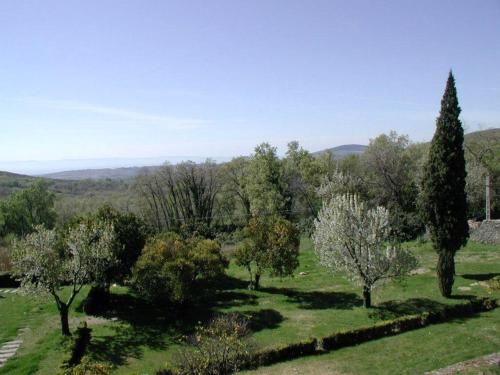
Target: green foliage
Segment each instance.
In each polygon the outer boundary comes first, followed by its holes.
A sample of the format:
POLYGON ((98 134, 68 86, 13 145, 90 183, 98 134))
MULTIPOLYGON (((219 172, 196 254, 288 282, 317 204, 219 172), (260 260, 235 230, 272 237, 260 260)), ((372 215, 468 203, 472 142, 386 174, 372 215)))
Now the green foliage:
POLYGON ((219 176, 222 185, 219 199, 218 200, 220 212, 230 217, 232 222, 242 226, 246 224, 251 212, 250 209, 250 199, 246 187, 249 175, 248 168, 250 162, 248 158, 242 157, 237 157, 228 162, 221 165, 219 171, 219 176))
POLYGON ((208 287, 210 283, 223 275, 229 263, 222 254, 220 244, 215 241, 195 237, 184 241, 179 235, 172 233, 165 233, 157 236, 148 241, 133 269, 131 283, 134 290, 147 300, 166 303, 171 302, 177 304, 183 304, 191 301, 208 287))
POLYGON ((286 183, 287 194, 291 200, 290 208, 292 212, 287 216, 297 221, 304 218, 314 217, 320 208, 321 202, 317 194, 317 190, 321 183, 322 176, 328 175, 329 170, 328 157, 332 158, 330 153, 323 153, 324 157, 317 158, 299 146, 298 142, 289 142, 286 157, 282 160, 284 172, 284 179, 286 183))
POLYGON ((455 273, 454 256, 457 250, 466 244, 469 233, 467 218, 467 207, 465 190, 466 176, 463 146, 463 129, 459 118, 460 112, 454 78, 450 71, 444 95, 441 102, 441 111, 436 123, 436 130, 430 148, 428 160, 424 168, 422 198, 422 215, 428 227, 431 239, 435 249, 439 255, 437 270, 439 278, 439 287, 443 296, 450 297, 455 273))
POLYGON ((251 286, 258 288, 261 274, 267 270, 273 276, 285 277, 293 275, 293 271, 298 267, 298 258, 299 252, 300 234, 296 225, 285 219, 278 217, 252 217, 249 221, 246 232, 248 238, 240 243, 237 247, 234 254, 237 265, 243 267, 248 271, 250 276, 251 286))
POLYGON ((107 268, 109 263, 113 261, 112 248, 114 241, 114 234, 111 226, 100 223, 85 223, 69 229, 59 242, 55 230, 49 230, 37 225, 34 232, 28 235, 23 239, 14 243, 12 258, 14 275, 21 280, 21 287, 29 292, 38 293, 43 292, 53 296, 60 314, 62 334, 70 336, 68 316, 69 308, 78 294, 85 284, 102 280, 103 274, 107 268), (71 285, 71 293, 65 301, 60 293, 63 285, 71 285))
POLYGON ((0 202, 0 236, 4 236, 10 232, 18 236, 23 236, 33 231, 36 225, 43 225, 48 228, 52 228, 55 224, 56 216, 54 209, 54 203, 55 195, 48 191, 48 183, 42 179, 34 181, 29 187, 13 193, 5 200, 0 202))
POLYGON ((284 173, 283 166, 277 155, 276 148, 266 143, 264 143, 257 146, 249 164, 247 170, 248 175, 245 188, 247 193, 250 204, 250 210, 253 215, 274 215, 288 212, 290 207, 290 198, 287 194, 287 188, 284 179, 284 173))
POLYGON ((67 369, 75 366, 79 364, 84 356, 91 339, 91 329, 87 327, 86 322, 82 322, 72 337, 68 346, 65 357, 61 365, 61 369, 67 369))
POLYGON ((276 218, 273 223, 268 234, 267 243, 267 255, 268 259, 267 266, 270 270, 271 276, 277 276, 281 277, 292 276, 294 271, 299 265, 298 257, 299 253, 300 235, 297 226, 289 221, 282 218, 276 218))
POLYGON ((412 240, 424 232, 425 228, 417 212, 418 182, 419 173, 415 173, 419 162, 415 149, 411 144, 408 136, 399 135, 392 130, 388 135, 383 134, 370 141, 369 145, 361 157, 363 168, 363 181, 370 203, 374 206, 384 206, 389 210, 392 235, 399 240, 412 240))
POLYGON ((112 367, 106 364, 92 361, 89 357, 85 356, 78 365, 69 368, 64 371, 64 375, 110 375, 111 373, 112 367))
POLYGON ((247 321, 239 315, 235 314, 228 314, 219 316, 213 319, 206 327, 198 326, 195 333, 188 340, 190 347, 183 349, 177 355, 176 362, 176 373, 180 375, 227 375, 235 373, 248 361, 249 353, 249 348, 245 338, 249 333, 247 321))
POLYGON ((91 219, 110 224, 113 228, 115 240, 113 248, 113 254, 115 259, 114 263, 110 264, 104 275, 105 277, 104 283, 108 285, 112 282, 122 282, 130 275, 131 269, 140 255, 146 241, 148 230, 144 222, 132 213, 122 213, 108 205, 101 207, 91 219))

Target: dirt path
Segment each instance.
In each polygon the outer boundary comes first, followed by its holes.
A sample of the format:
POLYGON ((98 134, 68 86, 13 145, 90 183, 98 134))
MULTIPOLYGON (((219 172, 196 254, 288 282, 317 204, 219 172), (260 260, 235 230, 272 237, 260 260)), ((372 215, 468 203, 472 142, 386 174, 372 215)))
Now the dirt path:
POLYGON ((424 373, 430 375, 450 375, 455 374, 462 371, 470 369, 479 368, 486 365, 495 365, 500 366, 500 352, 492 354, 462 362, 457 363, 444 368, 424 373))

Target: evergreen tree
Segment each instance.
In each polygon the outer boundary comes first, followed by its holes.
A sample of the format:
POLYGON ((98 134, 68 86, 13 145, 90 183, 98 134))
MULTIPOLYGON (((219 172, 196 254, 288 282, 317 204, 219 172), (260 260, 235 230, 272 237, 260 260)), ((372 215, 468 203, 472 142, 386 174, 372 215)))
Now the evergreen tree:
POLYGON ((456 251, 466 244, 469 234, 466 213, 466 204, 465 181, 466 176, 463 146, 463 130, 459 117, 460 112, 454 78, 451 70, 441 104, 441 110, 436 122, 436 130, 431 143, 428 160, 424 168, 422 200, 422 211, 424 219, 428 227, 433 245, 438 254, 437 271, 440 291, 443 296, 450 297, 454 279, 455 269, 454 258, 456 251))

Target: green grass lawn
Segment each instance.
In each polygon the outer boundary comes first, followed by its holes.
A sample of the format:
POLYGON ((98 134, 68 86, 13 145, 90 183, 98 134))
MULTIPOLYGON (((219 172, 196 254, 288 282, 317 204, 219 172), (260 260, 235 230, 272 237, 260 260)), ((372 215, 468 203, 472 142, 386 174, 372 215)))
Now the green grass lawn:
MULTIPOLYGON (((187 310, 176 316, 148 306, 127 293, 126 288, 114 288, 113 310, 103 317, 87 317, 93 336, 90 353, 94 358, 114 364, 116 374, 153 374, 155 370, 165 366, 179 345, 181 336, 190 332, 197 322, 206 320, 213 312, 239 311, 252 318, 253 340, 258 347, 268 347, 300 340, 311 336, 320 337, 344 328, 358 327, 402 315, 441 308, 447 304, 462 302, 459 298, 446 300, 439 295, 434 269, 436 257, 429 244, 410 243, 420 261, 418 272, 403 282, 391 282, 375 290, 372 297, 375 308, 367 310, 362 307, 360 288, 352 285, 342 275, 333 275, 317 264, 310 240, 304 238, 301 244, 300 265, 294 278, 281 279, 263 277, 261 291, 247 290, 247 273, 232 263, 228 271, 228 277, 221 291, 205 304, 187 310), (307 272, 305 276, 299 276, 299 272, 307 272)), ((0 301, 0 316, 13 315, 0 325, 0 337, 11 338, 22 324, 32 327, 32 337, 28 337, 18 354, 0 373, 26 373, 53 374, 61 359, 61 342, 57 312, 51 299, 38 300, 28 297, 10 295, 0 301)), ((454 296, 487 296, 500 297, 500 293, 487 288, 484 282, 499 272, 500 254, 498 247, 474 244, 470 244, 456 255, 457 276, 454 288, 454 296)), ((439 339, 422 341, 421 332, 436 332, 435 336, 444 335, 449 331, 457 333, 461 323, 454 322, 438 325, 384 340, 405 340, 407 355, 418 357, 424 344, 430 353, 438 349, 450 352, 449 361, 458 361, 500 349, 498 341, 483 346, 484 351, 459 345, 455 353, 453 344, 441 345, 439 339)), ((460 329, 462 339, 482 331, 478 327, 484 324, 498 334, 500 309, 477 318, 466 319, 460 329)), ((74 310, 85 296, 85 290, 75 302, 71 314, 73 328, 85 315, 74 310)), ((367 358, 374 355, 369 346, 383 341, 374 342, 332 353, 330 361, 335 361, 336 355, 367 346, 367 358)), ((302 361, 327 361, 328 355, 300 360, 302 361)), ((407 363, 407 367, 424 368, 416 360, 407 363)), ((430 361, 429 366, 441 367, 440 361, 430 361)), ((394 352, 401 345, 394 341, 394 352)), ((339 361, 339 371, 346 372, 339 361)))

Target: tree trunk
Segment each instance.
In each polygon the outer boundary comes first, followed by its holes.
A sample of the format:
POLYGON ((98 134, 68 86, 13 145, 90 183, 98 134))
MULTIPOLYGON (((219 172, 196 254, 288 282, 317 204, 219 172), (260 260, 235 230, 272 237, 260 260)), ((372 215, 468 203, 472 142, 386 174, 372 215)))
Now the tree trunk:
POLYGON ((68 307, 66 304, 62 303, 61 304, 59 308, 61 323, 62 334, 66 336, 70 336, 71 334, 69 327, 68 314, 68 307))
POLYGON ((449 298, 451 295, 455 272, 454 255, 453 253, 445 250, 443 250, 438 254, 437 273, 440 291, 443 297, 449 298))
POLYGON ((485 201, 485 220, 487 221, 491 220, 491 211, 490 196, 491 190, 490 175, 489 172, 486 176, 486 182, 485 201))
POLYGON ((255 275, 255 279, 254 286, 255 290, 258 290, 260 285, 260 277, 261 277, 260 273, 256 273, 255 275))
POLYGON ((371 306, 371 291, 370 287, 366 286, 364 286, 363 289, 363 306, 366 308, 370 308, 371 306))

